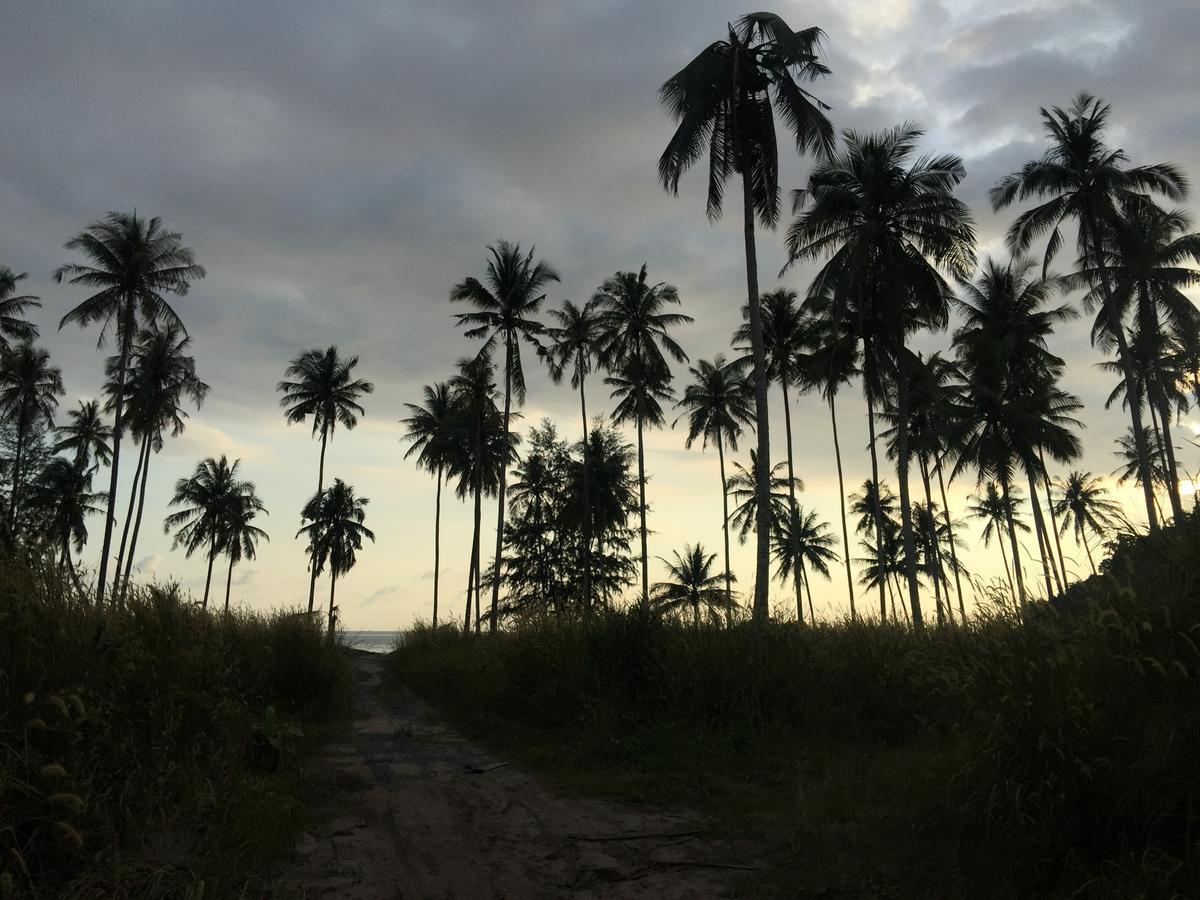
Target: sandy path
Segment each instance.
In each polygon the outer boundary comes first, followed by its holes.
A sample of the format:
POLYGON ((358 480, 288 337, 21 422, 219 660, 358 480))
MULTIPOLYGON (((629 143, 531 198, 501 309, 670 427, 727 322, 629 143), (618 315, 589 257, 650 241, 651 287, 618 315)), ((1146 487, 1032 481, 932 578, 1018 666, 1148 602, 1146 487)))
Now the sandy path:
POLYGON ((729 848, 695 833, 703 826, 697 819, 608 802, 557 796, 530 776, 500 761, 440 724, 426 705, 406 691, 385 697, 378 691, 383 657, 362 653, 354 655, 356 718, 345 739, 326 745, 316 769, 329 794, 313 814, 320 827, 300 837, 294 858, 274 886, 273 896, 349 900, 385 898, 636 898, 699 898, 728 896, 732 877, 746 873, 722 866, 747 863, 729 848))

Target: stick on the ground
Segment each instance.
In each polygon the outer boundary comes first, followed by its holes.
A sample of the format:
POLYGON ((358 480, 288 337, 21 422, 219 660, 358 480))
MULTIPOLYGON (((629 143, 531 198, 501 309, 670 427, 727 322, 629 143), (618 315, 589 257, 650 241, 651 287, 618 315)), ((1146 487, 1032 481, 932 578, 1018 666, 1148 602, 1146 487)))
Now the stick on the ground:
POLYGON ((694 837, 704 833, 699 830, 686 831, 643 833, 627 833, 604 835, 594 835, 568 834, 567 837, 572 840, 584 842, 616 842, 630 840, 666 839, 675 838, 694 837))
POLYGON ((508 766, 509 762, 498 762, 483 766, 472 766, 468 767, 468 771, 474 774, 483 774, 502 767, 508 766))

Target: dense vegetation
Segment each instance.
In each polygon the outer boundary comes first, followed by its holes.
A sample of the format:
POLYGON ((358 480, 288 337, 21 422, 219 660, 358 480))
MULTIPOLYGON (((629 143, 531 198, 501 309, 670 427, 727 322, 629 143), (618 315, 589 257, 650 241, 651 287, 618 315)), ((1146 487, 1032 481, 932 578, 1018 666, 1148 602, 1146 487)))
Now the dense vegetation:
POLYGON ((917 634, 909 628, 848 621, 814 627, 684 625, 640 608, 570 619, 534 617, 490 640, 464 640, 448 629, 420 631, 392 657, 393 672, 480 735, 555 772, 584 770, 596 776, 587 786, 702 804, 732 833, 755 838, 748 855, 769 863, 763 878, 789 897, 801 886, 885 896, 1035 896, 1144 897, 1194 896, 1200 885, 1195 847, 1200 789, 1200 598, 1193 564, 1200 550, 1200 519, 1192 518, 1120 546, 1101 574, 1074 588, 1058 603, 1015 611, 1010 604, 958 627, 917 634))
POLYGON ((264 863, 287 848, 303 819, 299 743, 345 709, 347 680, 345 660, 325 642, 322 627, 299 615, 231 613, 209 616, 170 587, 131 587, 122 602, 98 610, 52 567, 0 561, 0 897, 48 896, 89 898, 254 896, 264 863))

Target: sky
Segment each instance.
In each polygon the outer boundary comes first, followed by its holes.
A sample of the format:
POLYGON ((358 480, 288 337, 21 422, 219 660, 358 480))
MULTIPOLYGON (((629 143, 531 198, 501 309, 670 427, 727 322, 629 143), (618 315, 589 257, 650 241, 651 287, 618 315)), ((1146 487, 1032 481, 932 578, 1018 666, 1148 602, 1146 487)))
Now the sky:
MULTIPOLYGON (((199 373, 213 388, 205 405, 153 461, 138 566, 144 577, 177 579, 197 595, 204 587, 204 562, 174 549, 160 527, 174 481, 207 455, 236 456, 268 506, 270 543, 234 573, 233 603, 264 610, 298 605, 307 595, 306 555, 295 537, 302 504, 315 488, 318 446, 305 426, 286 426, 274 387, 289 359, 306 348, 336 344, 376 386, 358 428, 334 436, 326 469, 370 499, 367 522, 378 538, 338 587, 339 614, 348 629, 390 629, 430 616, 435 485, 404 458, 400 419, 426 383, 444 379, 474 345, 457 330, 447 292, 462 277, 482 274, 487 244, 501 237, 532 246, 562 274, 547 301, 586 300, 607 275, 648 263, 651 279, 675 284, 693 323, 676 334, 694 360, 725 352, 746 297, 739 215, 709 224, 704 215, 705 173, 691 173, 673 198, 657 184, 656 161, 672 131, 656 89, 747 8, 715 0, 400 0, 211 2, 104 0, 40 3, 0 0, 0 262, 31 275, 26 285, 44 304, 33 316, 67 383, 62 410, 99 392, 102 358, 95 330, 56 329, 59 318, 86 295, 49 277, 56 266, 73 259, 63 242, 111 209, 156 215, 184 237, 209 275, 175 305, 193 338, 199 373)), ((1138 162, 1170 160, 1200 179, 1199 6, 1192 0, 816 0, 778 3, 771 8, 795 27, 821 26, 830 75, 813 87, 839 129, 872 130, 911 120, 925 128, 922 151, 959 153, 968 173, 959 193, 974 211, 982 255, 1004 256, 1003 233, 1013 213, 991 214, 986 190, 1042 150, 1038 110, 1088 90, 1113 104, 1111 140, 1138 162)), ((715 451, 684 450, 682 432, 650 432, 647 443, 652 558, 699 541, 716 552, 721 544, 720 485, 715 451)), ((1069 362, 1065 385, 1085 402, 1082 469, 1108 474, 1126 417, 1102 407, 1110 386, 1082 319, 1059 331, 1051 348, 1069 362)), ((801 398, 794 406, 796 471, 806 485, 800 499, 840 532, 828 410, 814 398, 801 398)), ((470 539, 469 508, 451 499, 443 509, 443 610, 462 607, 470 539)), ((539 374, 531 378, 521 428, 550 416, 570 438, 579 430, 576 395, 539 374)), ((865 406, 852 389, 838 408, 848 488, 867 478, 865 406)), ((782 235, 759 234, 760 285, 805 290, 813 269, 795 268, 781 282, 782 235)), ((845 581, 815 582, 818 614, 839 615, 849 610, 845 581)), ((970 522, 965 562, 986 579, 1001 571, 970 522)), ((802 186, 810 165, 781 140, 784 190, 802 186)), ((734 544, 733 566, 747 592, 753 579, 752 547, 734 544)), ((951 509, 961 518, 974 480, 966 476, 951 488, 951 509)), ((772 455, 783 458, 782 416, 773 392, 772 455)), ((95 519, 84 561, 96 564, 101 528, 95 519)), ((792 590, 772 582, 772 603, 787 610, 792 590)), ((1200 451, 1186 444, 1180 464, 1200 469, 1200 451)), ((945 348, 948 334, 920 338, 921 349, 945 348)), ((1067 542, 1068 569, 1087 566, 1081 553, 1067 542)), ((589 409, 603 411, 607 398, 596 384, 589 409)), ((1138 498, 1124 489, 1117 494, 1132 514, 1138 498)))

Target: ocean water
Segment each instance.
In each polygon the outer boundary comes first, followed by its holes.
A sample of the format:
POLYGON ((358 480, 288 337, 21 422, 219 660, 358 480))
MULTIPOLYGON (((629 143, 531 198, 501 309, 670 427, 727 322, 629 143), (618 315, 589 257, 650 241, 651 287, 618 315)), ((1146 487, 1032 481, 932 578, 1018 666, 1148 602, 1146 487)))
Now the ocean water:
POLYGON ((347 631, 342 633, 342 639, 346 646, 373 653, 389 653, 402 641, 404 632, 398 631, 347 631))

